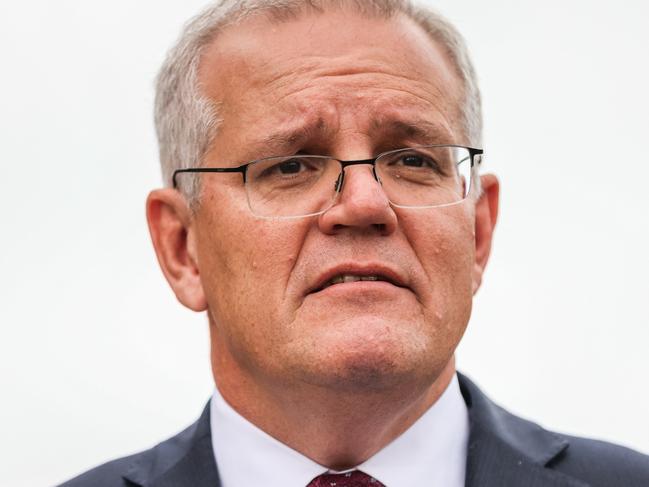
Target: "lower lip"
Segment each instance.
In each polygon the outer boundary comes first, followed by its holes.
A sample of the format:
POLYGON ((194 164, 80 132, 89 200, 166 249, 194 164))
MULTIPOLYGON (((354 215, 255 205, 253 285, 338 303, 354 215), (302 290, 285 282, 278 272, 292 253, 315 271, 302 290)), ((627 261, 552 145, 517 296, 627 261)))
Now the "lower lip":
POLYGON ((345 282, 331 285, 319 291, 311 293, 309 294, 314 296, 337 295, 352 293, 373 293, 378 292, 380 293, 407 290, 407 288, 400 287, 385 281, 354 281, 350 282, 345 282))

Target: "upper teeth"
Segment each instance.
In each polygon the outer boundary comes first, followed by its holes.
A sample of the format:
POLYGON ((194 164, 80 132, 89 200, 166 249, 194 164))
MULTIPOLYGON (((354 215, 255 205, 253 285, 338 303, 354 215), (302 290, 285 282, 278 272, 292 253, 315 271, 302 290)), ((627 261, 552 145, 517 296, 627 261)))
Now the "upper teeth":
POLYGON ((324 287, 335 284, 351 282, 362 281, 374 281, 385 280, 379 276, 373 275, 361 276, 357 275, 347 274, 342 274, 344 275, 339 275, 333 278, 326 283, 324 287))

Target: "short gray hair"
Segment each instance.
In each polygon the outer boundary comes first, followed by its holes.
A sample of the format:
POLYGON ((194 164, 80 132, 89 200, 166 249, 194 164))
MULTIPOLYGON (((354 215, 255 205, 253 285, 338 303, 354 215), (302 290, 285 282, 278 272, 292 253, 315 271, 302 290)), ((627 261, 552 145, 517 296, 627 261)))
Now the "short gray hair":
MULTIPOLYGON (((170 50, 157 77, 155 105, 155 121, 163 179, 166 186, 171 186, 173 173, 176 169, 200 166, 221 122, 217 105, 202 93, 198 78, 199 66, 203 52, 212 42, 220 30, 257 13, 263 13, 277 19, 291 18, 305 12, 320 12, 333 8, 351 7, 361 15, 388 18, 399 13, 406 15, 423 28, 433 40, 437 41, 449 55, 464 86, 464 105, 461 116, 461 126, 468 143, 479 147, 482 142, 482 117, 481 98, 475 71, 464 40, 456 28, 435 11, 423 5, 418 5, 409 0, 220 0, 209 6, 186 25, 174 47, 170 50)), ((188 174, 179 183, 179 187, 192 207, 197 207, 199 196, 198 177, 194 174, 188 174)))

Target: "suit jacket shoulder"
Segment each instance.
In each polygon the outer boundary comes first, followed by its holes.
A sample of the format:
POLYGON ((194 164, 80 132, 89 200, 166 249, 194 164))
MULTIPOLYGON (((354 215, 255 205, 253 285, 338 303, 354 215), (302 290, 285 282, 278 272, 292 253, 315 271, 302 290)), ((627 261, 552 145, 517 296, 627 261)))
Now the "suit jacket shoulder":
POLYGON ((104 487, 133 487, 135 484, 123 478, 123 474, 127 469, 130 462, 136 459, 139 454, 133 455, 121 458, 108 462, 78 476, 62 484, 61 487, 83 487, 87 486, 104 487))
MULTIPOLYGON (((462 374, 458 374, 461 390, 469 411, 470 431, 468 450, 466 487, 649 487, 649 457, 629 449, 604 442, 564 435, 548 431, 534 423, 514 415, 490 401, 475 384, 462 374)), ((179 434, 147 451, 107 463, 65 483, 60 487, 221 487, 213 454, 208 403, 198 421, 179 434)))
POLYGON ((149 487, 198 487, 202 486, 221 487, 214 458, 212 446, 208 402, 198 420, 180 433, 146 451, 108 462, 64 483, 59 487, 132 487, 136 486, 149 487))
POLYGON ((593 486, 608 486, 612 485, 637 486, 649 486, 649 457, 631 449, 603 441, 593 440, 571 436, 566 436, 570 445, 555 461, 554 468, 569 475, 586 479, 593 486))
POLYGON ((565 435, 546 430, 537 424, 512 414, 489 400, 472 381, 458 373, 462 393, 469 408, 470 426, 469 449, 467 463, 467 487, 508 486, 535 486, 608 487, 612 486, 637 487, 649 487, 649 457, 632 450, 606 442, 565 435))

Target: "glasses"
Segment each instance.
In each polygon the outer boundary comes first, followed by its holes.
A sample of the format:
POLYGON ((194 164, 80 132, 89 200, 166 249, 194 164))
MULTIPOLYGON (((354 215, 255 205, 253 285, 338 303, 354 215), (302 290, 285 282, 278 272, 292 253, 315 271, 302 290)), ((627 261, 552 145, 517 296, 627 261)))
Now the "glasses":
POLYGON ((356 165, 371 165, 374 178, 381 185, 386 196, 392 206, 402 208, 431 208, 447 206, 459 203, 468 197, 473 187, 474 167, 480 164, 483 150, 456 145, 431 145, 399 149, 383 153, 372 159, 344 161, 327 156, 309 155, 298 155, 262 158, 236 167, 206 167, 179 169, 173 172, 173 187, 177 188, 177 175, 184 173, 241 173, 246 191, 250 209, 257 217, 283 219, 315 216, 323 213, 333 206, 343 186, 346 167, 356 165))

